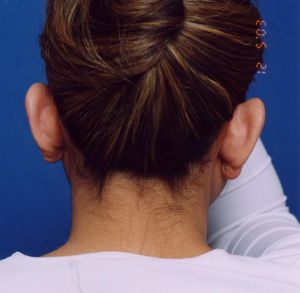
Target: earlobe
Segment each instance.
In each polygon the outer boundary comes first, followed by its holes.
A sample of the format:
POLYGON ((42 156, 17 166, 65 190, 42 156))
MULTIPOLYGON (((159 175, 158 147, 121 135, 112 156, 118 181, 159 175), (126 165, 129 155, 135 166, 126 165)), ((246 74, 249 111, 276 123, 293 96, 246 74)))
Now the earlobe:
POLYGON ((230 164, 224 163, 223 165, 222 163, 222 168, 223 168, 222 172, 226 179, 232 180, 236 178, 240 175, 241 171, 241 168, 233 168, 230 164))
POLYGON ((46 85, 38 83, 31 86, 26 95, 25 106, 31 130, 33 136, 46 161, 53 163, 62 159, 64 147, 64 141, 63 132, 59 120, 56 107, 53 101, 53 98, 46 85))
POLYGON ((219 153, 222 164, 222 172, 226 179, 236 179, 240 174, 243 166, 254 148, 263 128, 265 120, 265 110, 263 102, 257 98, 253 98, 239 105, 236 109, 233 117, 226 127, 224 137, 223 137, 219 153))

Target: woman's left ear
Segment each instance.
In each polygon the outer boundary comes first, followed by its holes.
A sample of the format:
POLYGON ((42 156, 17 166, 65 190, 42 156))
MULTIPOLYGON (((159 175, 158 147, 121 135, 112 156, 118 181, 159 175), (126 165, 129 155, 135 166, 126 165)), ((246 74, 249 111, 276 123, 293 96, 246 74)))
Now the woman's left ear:
POLYGON ((25 105, 26 110, 32 134, 44 158, 47 162, 54 163, 62 159, 65 148, 65 143, 62 125, 61 124, 56 106, 54 102, 53 96, 47 86, 41 83, 37 83, 32 85, 27 92, 26 96, 25 105))

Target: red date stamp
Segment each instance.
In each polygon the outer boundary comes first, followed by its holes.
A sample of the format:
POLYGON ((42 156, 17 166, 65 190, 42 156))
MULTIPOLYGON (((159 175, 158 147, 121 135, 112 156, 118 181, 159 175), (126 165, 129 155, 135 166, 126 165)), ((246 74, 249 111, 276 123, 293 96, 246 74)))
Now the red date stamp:
MULTIPOLYGON (((267 34, 266 25, 267 27, 266 21, 262 20, 257 20, 256 23, 257 28, 256 31, 256 39, 260 39, 261 42, 256 44, 256 48, 259 49, 267 48, 267 44, 265 40, 264 42, 263 39, 267 34)), ((260 74, 266 74, 267 66, 266 64, 261 64, 263 63, 259 62, 256 64, 256 68, 259 70, 257 72, 260 74)))

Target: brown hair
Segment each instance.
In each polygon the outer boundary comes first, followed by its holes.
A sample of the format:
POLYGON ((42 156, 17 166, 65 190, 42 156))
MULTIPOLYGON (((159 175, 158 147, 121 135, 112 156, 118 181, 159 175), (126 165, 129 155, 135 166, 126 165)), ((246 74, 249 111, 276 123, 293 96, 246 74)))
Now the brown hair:
POLYGON ((263 50, 256 49, 256 21, 262 18, 257 8, 248 0, 89 0, 47 0, 47 17, 44 30, 40 37, 41 51, 46 64, 46 71, 49 87, 53 94, 62 122, 74 145, 82 153, 89 175, 98 185, 100 198, 107 179, 116 172, 124 172, 136 179, 158 178, 167 184, 176 199, 193 163, 203 166, 208 162, 208 154, 226 122, 232 119, 236 106, 244 101, 250 83, 257 72, 256 64, 263 61, 263 50))

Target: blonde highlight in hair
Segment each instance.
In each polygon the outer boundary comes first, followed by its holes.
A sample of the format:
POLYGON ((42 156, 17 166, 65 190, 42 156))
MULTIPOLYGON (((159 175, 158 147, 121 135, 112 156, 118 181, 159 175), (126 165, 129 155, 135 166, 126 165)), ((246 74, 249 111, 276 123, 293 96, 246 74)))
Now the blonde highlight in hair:
POLYGON ((98 185, 100 199, 108 178, 115 173, 124 172, 140 183, 143 179, 158 178, 170 188, 174 197, 178 199, 183 184, 187 179, 192 166, 204 166, 209 162, 208 157, 213 144, 219 136, 224 125, 231 120, 236 106, 244 101, 248 88, 256 73, 256 64, 263 61, 263 50, 256 49, 256 21, 261 18, 259 10, 248 0, 86 0, 48 0, 45 26, 40 38, 42 56, 45 60, 48 85, 54 96, 61 120, 74 145, 83 156, 85 174, 98 185))

